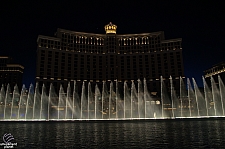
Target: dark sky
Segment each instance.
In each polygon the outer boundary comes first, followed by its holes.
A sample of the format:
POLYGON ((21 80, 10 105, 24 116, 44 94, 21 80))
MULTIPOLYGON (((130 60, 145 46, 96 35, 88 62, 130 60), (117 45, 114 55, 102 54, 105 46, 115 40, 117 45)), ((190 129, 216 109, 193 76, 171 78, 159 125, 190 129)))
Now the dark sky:
POLYGON ((182 43, 185 74, 186 77, 194 77, 199 85, 202 86, 201 78, 203 71, 220 62, 224 61, 225 53, 224 43, 225 27, 225 6, 222 1, 196 1, 159 1, 155 2, 149 1, 126 1, 128 2, 120 1, 118 4, 117 1, 104 1, 100 2, 96 1, 83 0, 74 2, 60 1, 47 1, 35 3, 36 2, 0 2, 0 55, 11 56, 15 62, 25 65, 25 69, 23 82, 27 85, 32 82, 34 84, 36 61, 36 52, 37 46, 36 42, 38 35, 54 36, 54 34, 58 28, 81 32, 105 33, 104 26, 111 21, 118 26, 117 31, 118 34, 140 33, 146 33, 160 31, 164 31, 166 39, 180 38, 184 39, 182 43))

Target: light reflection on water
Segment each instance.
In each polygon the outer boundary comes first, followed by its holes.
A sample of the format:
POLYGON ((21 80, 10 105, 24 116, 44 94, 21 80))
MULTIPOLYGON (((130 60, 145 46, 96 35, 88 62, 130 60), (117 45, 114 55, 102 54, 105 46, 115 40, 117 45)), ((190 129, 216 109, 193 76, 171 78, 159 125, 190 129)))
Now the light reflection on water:
MULTIPOLYGON (((153 121, 147 122, 143 121, 137 122, 104 122, 10 122, 0 122, 0 135, 2 136, 6 133, 10 133, 15 137, 14 142, 18 143, 18 148, 49 148, 53 147, 66 148, 116 148, 175 148, 214 148, 223 147, 225 144, 224 135, 225 137, 225 120, 183 120, 165 120, 161 121, 153 121)), ((0 141, 1 144, 4 141, 0 141)))

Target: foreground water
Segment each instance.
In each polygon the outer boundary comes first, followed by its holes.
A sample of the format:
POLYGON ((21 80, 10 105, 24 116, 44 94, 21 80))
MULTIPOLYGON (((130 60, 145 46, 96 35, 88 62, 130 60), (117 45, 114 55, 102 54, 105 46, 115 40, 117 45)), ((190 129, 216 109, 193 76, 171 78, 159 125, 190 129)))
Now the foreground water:
MULTIPOLYGON (((15 148, 92 148, 222 148, 225 144, 225 120, 219 119, 221 120, 172 120, 148 121, 133 121, 125 122, 121 121, 115 122, 64 122, 0 122, 0 133, 1 137, 6 133, 11 133, 15 139, 10 142, 18 143, 15 148)), ((0 144, 4 142, 0 139, 0 144)))

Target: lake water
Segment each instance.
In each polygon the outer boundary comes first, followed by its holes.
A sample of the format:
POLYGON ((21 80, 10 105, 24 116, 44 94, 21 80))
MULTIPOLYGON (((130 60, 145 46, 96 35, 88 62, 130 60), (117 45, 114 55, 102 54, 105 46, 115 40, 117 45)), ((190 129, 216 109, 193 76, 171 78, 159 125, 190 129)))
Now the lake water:
MULTIPOLYGON (((162 148, 224 148, 225 142, 225 120, 221 119, 209 120, 175 120, 143 121, 133 121, 125 122, 121 121, 115 122, 108 121, 102 122, 0 122, 0 137, 7 133, 11 133, 15 139, 10 142, 18 143, 15 148, 92 148, 162 148)), ((0 139, 0 144, 4 142, 0 139)))

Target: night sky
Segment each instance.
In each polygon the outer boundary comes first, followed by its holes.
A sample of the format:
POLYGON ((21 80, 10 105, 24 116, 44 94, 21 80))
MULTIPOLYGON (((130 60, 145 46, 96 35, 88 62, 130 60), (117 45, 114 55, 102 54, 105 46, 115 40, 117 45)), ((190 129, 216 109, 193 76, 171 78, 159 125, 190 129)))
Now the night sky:
POLYGON ((160 31, 164 31, 165 35, 165 39, 182 38, 182 42, 185 77, 194 77, 199 85, 202 86, 201 76, 203 75, 203 71, 220 62, 225 61, 224 34, 225 36, 225 6, 222 1, 200 1, 196 2, 192 1, 159 1, 155 2, 149 1, 136 1, 138 2, 129 1, 125 2, 109 1, 100 2, 83 0, 70 3, 63 1, 42 2, 36 3, 32 2, 28 3, 22 2, 0 2, 1 7, 0 12, 0 56, 11 56, 15 63, 21 63, 25 68, 23 82, 27 87, 30 83, 34 83, 35 76, 37 43, 36 43, 38 35, 54 36, 57 28, 81 32, 96 33, 105 34, 104 25, 108 24, 110 21, 118 26, 117 30, 117 34, 146 33, 160 31))

